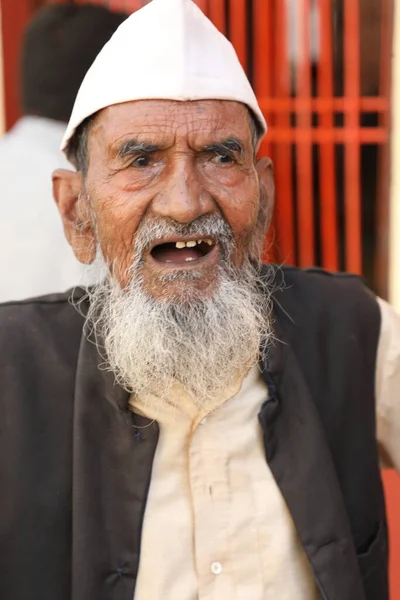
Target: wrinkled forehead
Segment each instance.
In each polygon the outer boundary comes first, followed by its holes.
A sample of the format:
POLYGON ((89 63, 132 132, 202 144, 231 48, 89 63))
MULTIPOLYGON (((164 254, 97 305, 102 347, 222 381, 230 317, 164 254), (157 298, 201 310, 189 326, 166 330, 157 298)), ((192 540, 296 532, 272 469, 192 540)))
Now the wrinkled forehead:
POLYGON ((248 108, 240 102, 217 100, 185 101, 157 100, 141 100, 111 106, 104 109, 97 115, 92 130, 97 143, 109 148, 128 136, 133 136, 138 140, 142 139, 174 143, 176 141, 185 139, 189 142, 198 140, 203 142, 212 139, 233 137, 241 139, 243 143, 250 142, 250 117, 248 108))

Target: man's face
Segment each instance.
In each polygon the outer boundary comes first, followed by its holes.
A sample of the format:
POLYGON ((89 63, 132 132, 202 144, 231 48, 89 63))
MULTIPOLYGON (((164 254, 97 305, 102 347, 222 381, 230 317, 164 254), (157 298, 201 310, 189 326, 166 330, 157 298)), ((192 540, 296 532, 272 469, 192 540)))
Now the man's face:
POLYGON ((78 258, 91 263, 99 246, 108 267, 108 277, 89 291, 88 319, 107 356, 107 365, 126 389, 149 399, 163 398, 174 380, 180 382, 198 405, 213 407, 224 391, 256 362, 261 346, 265 349, 271 333, 268 284, 259 279, 259 270, 249 258, 255 257, 272 197, 272 177, 269 160, 255 164, 248 110, 240 103, 216 101, 186 102, 160 101, 137 101, 107 108, 98 115, 89 131, 88 147, 89 161, 86 175, 64 171, 54 173, 54 190, 68 238, 78 258))
MULTIPOLYGON (((82 259, 82 244, 89 249, 99 245, 106 261, 123 289, 130 283, 132 263, 139 265, 143 291, 157 299, 171 299, 189 286, 194 294, 210 296, 217 283, 219 264, 225 259, 239 269, 248 255, 262 212, 260 204, 260 175, 255 166, 249 115, 245 105, 228 101, 210 101, 180 102, 164 100, 142 100, 109 107, 100 112, 90 130, 88 145, 88 171, 75 200, 86 205, 89 225, 77 236, 70 232, 69 238, 78 257, 82 259), (225 225, 225 236, 219 236, 220 227, 210 227, 210 223, 225 225)), ((65 186, 55 184, 55 194, 59 204, 65 186)), ((66 229, 74 225, 69 213, 67 221, 61 209, 66 229)), ((263 178, 271 178, 269 164, 261 172, 263 178)), ((83 260, 91 262, 94 252, 88 250, 83 260)), ((86 213, 83 206, 75 213, 86 213)))

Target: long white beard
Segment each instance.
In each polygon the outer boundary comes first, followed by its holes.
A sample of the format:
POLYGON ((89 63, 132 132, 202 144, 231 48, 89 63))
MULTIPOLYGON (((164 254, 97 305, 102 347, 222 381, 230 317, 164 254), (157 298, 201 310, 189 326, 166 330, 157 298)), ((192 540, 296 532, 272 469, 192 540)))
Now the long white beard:
POLYGON ((104 358, 104 367, 112 371, 120 385, 148 402, 155 396, 159 398, 166 396, 173 382, 179 382, 192 397, 193 401, 203 408, 212 409, 229 386, 248 371, 258 360, 261 352, 265 352, 271 337, 270 306, 270 293, 267 279, 260 281, 259 268, 249 263, 237 270, 225 261, 221 263, 215 291, 211 298, 185 298, 167 301, 155 299, 143 291, 140 274, 139 260, 131 268, 131 284, 123 290, 111 275, 89 292, 90 307, 87 319, 92 328, 100 352, 104 358))

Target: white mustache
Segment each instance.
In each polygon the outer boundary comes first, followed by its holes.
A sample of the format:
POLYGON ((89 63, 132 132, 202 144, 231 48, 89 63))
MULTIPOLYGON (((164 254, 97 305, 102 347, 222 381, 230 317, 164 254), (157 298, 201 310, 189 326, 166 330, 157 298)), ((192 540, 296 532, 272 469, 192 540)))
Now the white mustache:
POLYGON ((220 215, 212 215, 206 214, 187 224, 179 223, 170 219, 164 219, 150 220, 144 223, 139 229, 135 237, 134 244, 134 251, 135 257, 134 266, 141 262, 147 249, 158 240, 163 238, 175 236, 192 236, 199 239, 210 238, 218 239, 225 261, 231 253, 234 247, 234 243, 232 230, 220 215))

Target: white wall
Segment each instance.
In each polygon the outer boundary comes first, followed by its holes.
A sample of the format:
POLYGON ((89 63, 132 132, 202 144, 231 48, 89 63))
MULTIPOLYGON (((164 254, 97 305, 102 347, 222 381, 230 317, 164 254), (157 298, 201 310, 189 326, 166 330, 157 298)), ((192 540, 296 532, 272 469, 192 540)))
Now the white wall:
POLYGON ((4 101, 4 87, 3 66, 3 62, 2 39, 1 15, 1 3, 0 5, 0 137, 4 133, 5 129, 5 124, 4 101))

